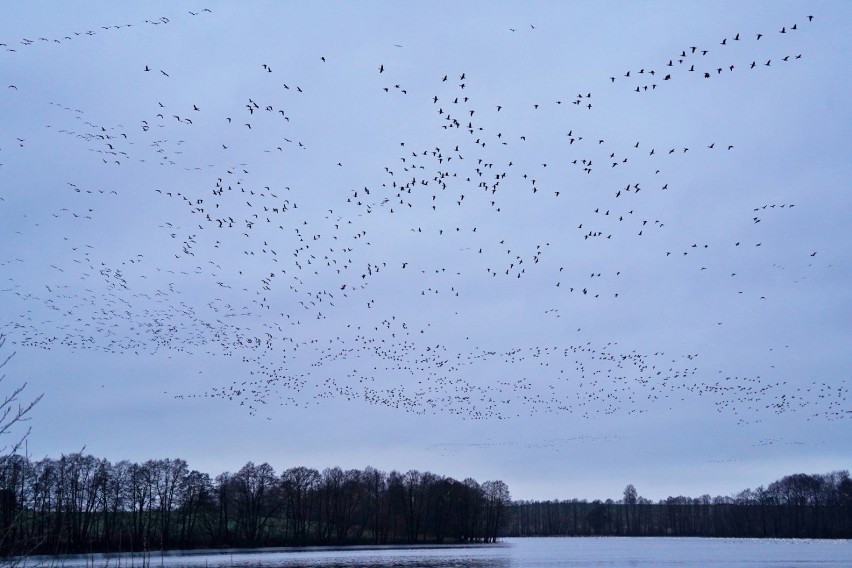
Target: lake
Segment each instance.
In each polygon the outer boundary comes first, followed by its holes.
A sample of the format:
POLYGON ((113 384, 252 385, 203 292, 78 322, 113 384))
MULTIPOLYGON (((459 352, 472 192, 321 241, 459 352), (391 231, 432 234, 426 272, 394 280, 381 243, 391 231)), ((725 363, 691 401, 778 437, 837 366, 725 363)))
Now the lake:
POLYGON ((721 568, 790 567, 803 566, 824 568, 852 566, 852 542, 843 540, 806 540, 756 539, 566 537, 562 538, 508 538, 495 545, 439 547, 435 546, 334 548, 260 549, 230 551, 180 551, 142 555, 121 554, 97 555, 73 555, 58 557, 34 557, 26 560, 24 566, 48 566, 74 568, 266 568, 312 567, 335 568, 409 567, 436 568, 477 567, 516 568, 569 567, 581 568, 661 567, 706 567, 721 568))

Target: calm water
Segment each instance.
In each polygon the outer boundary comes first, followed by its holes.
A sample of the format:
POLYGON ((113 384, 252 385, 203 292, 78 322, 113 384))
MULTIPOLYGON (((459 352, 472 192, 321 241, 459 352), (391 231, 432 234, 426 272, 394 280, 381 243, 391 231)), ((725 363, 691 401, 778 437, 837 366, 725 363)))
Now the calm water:
POLYGON ((481 567, 510 568, 569 567, 619 568, 624 567, 702 567, 725 568, 792 567, 847 568, 852 566, 852 541, 713 539, 687 538, 605 538, 542 538, 508 539, 497 545, 461 547, 397 547, 354 549, 290 549, 230 551, 177 552, 147 556, 115 555, 66 556, 59 558, 34 558, 27 561, 26 566, 58 566, 73 568, 280 568, 302 567, 347 568, 421 567, 426 568, 481 567))

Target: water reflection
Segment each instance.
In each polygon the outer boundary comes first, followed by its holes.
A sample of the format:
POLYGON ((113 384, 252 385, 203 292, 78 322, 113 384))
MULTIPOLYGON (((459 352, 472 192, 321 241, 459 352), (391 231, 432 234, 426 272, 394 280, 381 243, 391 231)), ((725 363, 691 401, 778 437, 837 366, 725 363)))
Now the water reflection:
POLYGON ((849 568, 852 555, 852 541, 759 539, 645 538, 546 538, 506 539, 505 543, 493 545, 439 547, 432 546, 402 547, 321 548, 187 551, 145 555, 121 554, 28 558, 19 564, 7 562, 6 567, 23 568, 280 568, 305 567, 340 568, 409 568, 634 568, 638 566, 658 568, 704 568, 708 566, 731 568, 786 568, 806 565, 812 568, 849 568))
POLYGON ((59 557, 34 557, 27 560, 24 565, 57 568, 278 568, 303 567, 342 568, 380 568, 403 567, 442 568, 468 567, 473 568, 509 568, 511 563, 509 546, 497 544, 493 545, 441 547, 427 546, 409 547, 329 548, 265 549, 230 551, 183 551, 147 554, 113 554, 71 555, 59 557))

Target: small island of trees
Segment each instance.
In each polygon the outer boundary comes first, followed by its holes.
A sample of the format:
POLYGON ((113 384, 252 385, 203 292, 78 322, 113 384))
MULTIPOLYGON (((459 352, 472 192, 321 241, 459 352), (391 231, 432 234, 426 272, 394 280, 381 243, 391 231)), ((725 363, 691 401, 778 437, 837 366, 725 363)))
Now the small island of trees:
POLYGON ((358 469, 292 467, 279 474, 267 463, 248 463, 236 473, 223 473, 214 477, 190 468, 184 459, 160 459, 137 463, 122 461, 115 463, 77 452, 54 459, 31 460, 18 454, 0 458, 0 553, 8 555, 120 551, 144 551, 195 548, 370 544, 451 543, 494 543, 511 504, 508 487, 501 481, 457 480, 425 471, 384 472, 371 467, 358 469))

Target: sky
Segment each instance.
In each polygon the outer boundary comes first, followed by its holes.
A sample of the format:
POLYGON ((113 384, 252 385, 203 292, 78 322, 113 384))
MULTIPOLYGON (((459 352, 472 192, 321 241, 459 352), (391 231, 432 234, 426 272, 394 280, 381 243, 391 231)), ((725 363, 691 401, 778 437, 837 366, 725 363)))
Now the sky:
POLYGON ((177 457, 212 475, 267 461, 279 472, 294 466, 423 470, 460 479, 504 480, 515 499, 618 499, 629 483, 645 498, 732 494, 793 474, 849 469, 851 452, 852 295, 849 73, 851 6, 846 2, 288 2, 126 3, 85 1, 0 3, 0 324, 10 354, 3 388, 26 383, 27 396, 45 395, 32 412, 27 450, 34 459, 82 451, 114 461, 177 457))

